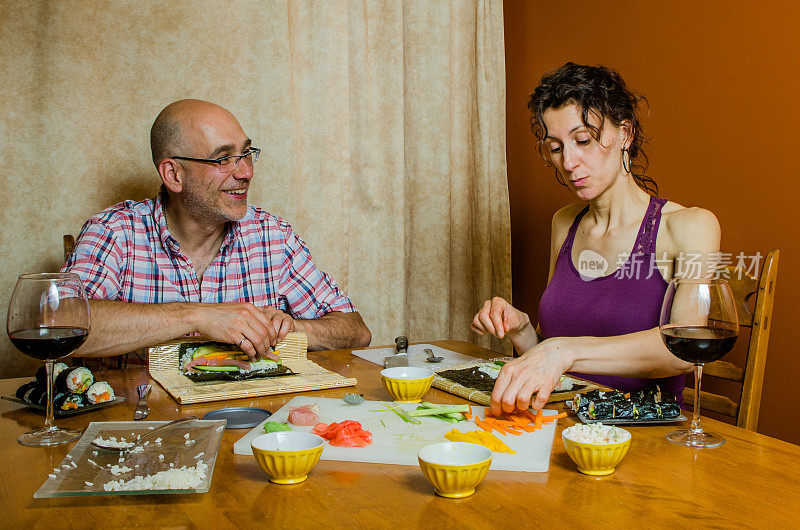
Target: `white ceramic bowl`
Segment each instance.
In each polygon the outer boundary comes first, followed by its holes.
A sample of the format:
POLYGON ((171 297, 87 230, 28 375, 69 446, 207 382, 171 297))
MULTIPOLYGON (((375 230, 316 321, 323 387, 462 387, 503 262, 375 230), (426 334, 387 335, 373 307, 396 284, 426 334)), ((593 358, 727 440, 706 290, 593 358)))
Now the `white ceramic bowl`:
POLYGON ((293 484, 306 480, 308 474, 318 461, 322 453, 324 442, 324 438, 311 433, 287 431, 279 431, 265 434, 258 436, 251 441, 253 454, 260 467, 266 472, 271 482, 279 484, 293 484))
POLYGON ((443 442, 423 447, 418 454, 419 464, 427 480, 432 484, 437 495, 450 498, 458 498, 470 496, 475 492, 475 488, 485 477, 490 467, 493 453, 487 448, 477 444, 462 442, 443 442))

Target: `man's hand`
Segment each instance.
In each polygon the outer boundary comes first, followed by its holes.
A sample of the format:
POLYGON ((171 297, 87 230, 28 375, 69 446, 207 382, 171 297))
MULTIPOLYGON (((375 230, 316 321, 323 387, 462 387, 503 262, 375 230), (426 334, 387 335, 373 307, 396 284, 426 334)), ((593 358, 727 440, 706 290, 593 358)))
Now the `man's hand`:
POLYGON ((289 315, 271 306, 265 306, 262 310, 264 314, 271 323, 276 334, 275 342, 270 344, 273 346, 278 342, 284 339, 289 332, 298 331, 298 328, 294 319, 289 315))
MULTIPOLYGON (((237 345, 253 359, 259 359, 265 356, 272 359, 277 360, 277 356, 270 352, 269 347, 277 343, 279 334, 273 320, 267 316, 266 309, 262 310, 249 303, 213 303, 211 304, 197 304, 195 313, 196 331, 213 340, 237 345)), ((274 312, 280 313, 289 318, 284 314, 272 308, 274 312)))
POLYGON ((471 325, 471 329, 479 335, 490 334, 495 336, 500 339, 503 339, 507 333, 512 334, 520 331, 531 323, 526 314, 518 310, 501 297, 495 297, 486 301, 481 309, 475 316, 471 325))

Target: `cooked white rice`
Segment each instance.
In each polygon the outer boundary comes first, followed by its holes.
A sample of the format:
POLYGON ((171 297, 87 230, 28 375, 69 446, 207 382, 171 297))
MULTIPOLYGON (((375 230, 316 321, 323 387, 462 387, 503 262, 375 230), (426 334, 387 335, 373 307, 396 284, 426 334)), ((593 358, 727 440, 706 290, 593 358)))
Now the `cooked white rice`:
POLYGON ((107 439, 100 437, 93 439, 93 443, 105 447, 119 449, 129 449, 135 446, 135 443, 126 441, 125 437, 118 439, 112 436, 107 439))
POLYGON ((486 363, 479 366, 478 370, 488 375, 493 379, 497 379, 499 373, 501 368, 500 366, 493 363, 486 363))
POLYGON ((630 438, 630 433, 623 429, 610 425, 604 425, 601 423, 595 423, 591 424, 576 424, 563 430, 562 436, 576 442, 594 444, 610 444, 623 442, 630 438))
POLYGON ((121 480, 108 482, 103 485, 104 491, 130 491, 153 490, 170 490, 193 489, 198 487, 206 477, 206 471, 209 467, 200 459, 195 467, 189 467, 173 468, 159 472, 154 475, 137 476, 127 481, 121 480))

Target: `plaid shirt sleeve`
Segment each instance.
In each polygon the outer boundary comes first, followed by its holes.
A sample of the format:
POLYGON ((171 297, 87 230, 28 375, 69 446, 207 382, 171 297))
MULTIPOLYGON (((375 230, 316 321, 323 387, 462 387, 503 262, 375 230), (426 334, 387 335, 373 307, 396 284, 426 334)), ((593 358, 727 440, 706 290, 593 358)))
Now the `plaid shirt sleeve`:
POLYGON ((285 298, 293 317, 304 319, 318 318, 332 311, 349 312, 357 311, 351 301, 339 288, 334 279, 315 267, 305 243, 284 221, 281 227, 286 234, 285 251, 285 262, 279 283, 279 291, 285 298))
POLYGON ((85 223, 78 237, 73 251, 62 268, 62 272, 73 272, 80 276, 89 297, 95 299, 115 300, 119 299, 121 292, 121 280, 123 257, 123 251, 118 243, 113 230, 100 220, 92 218, 85 223))

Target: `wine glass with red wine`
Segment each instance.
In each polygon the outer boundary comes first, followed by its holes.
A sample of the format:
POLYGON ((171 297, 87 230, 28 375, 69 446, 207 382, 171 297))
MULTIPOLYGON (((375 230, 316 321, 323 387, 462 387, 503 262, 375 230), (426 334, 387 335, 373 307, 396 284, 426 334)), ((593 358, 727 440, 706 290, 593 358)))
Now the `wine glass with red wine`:
POLYGON ((53 365, 56 360, 70 355, 83 344, 88 336, 90 325, 88 298, 78 275, 70 273, 21 274, 17 281, 8 310, 7 331, 12 344, 24 354, 45 361, 47 377, 47 394, 46 417, 44 428, 40 430, 21 434, 17 439, 22 445, 45 446, 67 443, 80 437, 81 432, 71 429, 60 429, 53 424, 53 365))
POLYGON ((716 447, 726 442, 722 436, 703 430, 699 420, 701 379, 704 364, 719 359, 732 350, 738 335, 738 317, 733 295, 727 282, 723 279, 699 279, 675 278, 670 283, 665 294, 660 317, 660 332, 667 349, 678 358, 694 364, 695 382, 693 417, 690 428, 669 433, 666 438, 675 444, 696 447, 716 447))

